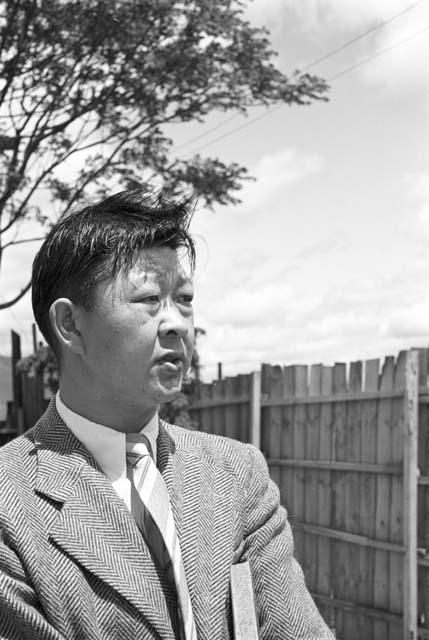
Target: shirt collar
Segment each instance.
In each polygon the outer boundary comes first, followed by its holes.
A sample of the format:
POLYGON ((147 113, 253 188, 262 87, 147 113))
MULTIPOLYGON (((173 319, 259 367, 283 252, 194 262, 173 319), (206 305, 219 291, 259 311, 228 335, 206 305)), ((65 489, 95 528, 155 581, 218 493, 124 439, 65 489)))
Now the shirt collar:
MULTIPOLYGON (((76 437, 92 455, 108 479, 113 482, 126 476, 126 447, 125 434, 103 425, 91 421, 75 412, 64 404, 58 391, 56 395, 56 408, 63 421, 76 437)), ((154 460, 156 465, 156 445, 159 429, 158 414, 156 413, 141 430, 149 440, 154 454, 154 460)))

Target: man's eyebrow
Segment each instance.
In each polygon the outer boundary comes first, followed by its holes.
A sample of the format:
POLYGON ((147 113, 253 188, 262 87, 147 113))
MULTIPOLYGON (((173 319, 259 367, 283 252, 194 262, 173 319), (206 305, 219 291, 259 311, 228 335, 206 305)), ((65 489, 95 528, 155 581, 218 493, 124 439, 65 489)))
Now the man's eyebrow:
POLYGON ((193 280, 189 277, 185 275, 182 274, 178 276, 177 281, 177 285, 180 286, 184 285, 185 284, 193 284, 193 280))
POLYGON ((150 284, 149 280, 146 275, 140 277, 130 279, 129 278, 128 283, 132 290, 139 289, 140 289, 145 286, 150 284))

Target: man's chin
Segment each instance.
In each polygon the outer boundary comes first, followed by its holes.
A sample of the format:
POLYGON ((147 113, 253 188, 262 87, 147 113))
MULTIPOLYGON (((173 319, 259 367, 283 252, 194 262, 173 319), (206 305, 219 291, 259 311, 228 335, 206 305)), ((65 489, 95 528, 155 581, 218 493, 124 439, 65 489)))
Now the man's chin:
POLYGON ((182 389, 182 382, 177 382, 171 381, 168 383, 164 382, 159 385, 159 402, 162 403, 173 401, 180 393, 182 389))

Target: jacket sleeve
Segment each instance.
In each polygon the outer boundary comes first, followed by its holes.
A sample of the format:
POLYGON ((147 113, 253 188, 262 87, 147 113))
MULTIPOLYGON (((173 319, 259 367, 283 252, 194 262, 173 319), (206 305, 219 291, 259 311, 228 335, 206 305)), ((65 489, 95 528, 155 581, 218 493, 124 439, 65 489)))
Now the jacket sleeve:
POLYGON ((293 538, 285 509, 280 505, 278 488, 269 477, 267 465, 261 452, 251 445, 247 445, 250 465, 248 474, 246 498, 246 507, 247 519, 241 556, 241 560, 248 560, 251 570, 260 629, 260 640, 335 640, 321 616, 305 585, 302 569, 293 556, 293 538))
POLYGON ((66 639, 47 622, 42 609, 19 558, 8 541, 8 534, 5 519, 5 513, 0 501, 0 640, 60 640, 66 639))

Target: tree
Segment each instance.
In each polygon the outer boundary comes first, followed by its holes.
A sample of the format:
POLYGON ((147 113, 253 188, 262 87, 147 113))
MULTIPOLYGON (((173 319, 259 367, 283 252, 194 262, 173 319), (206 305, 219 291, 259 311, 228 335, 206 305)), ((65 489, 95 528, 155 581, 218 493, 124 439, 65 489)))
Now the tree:
MULTIPOLYGON (((208 206, 238 202, 237 193, 243 181, 249 177, 245 168, 236 163, 226 164, 219 159, 198 156, 186 159, 175 154, 172 141, 164 131, 167 124, 201 121, 212 111, 236 111, 246 114, 251 106, 281 103, 302 105, 327 97, 327 84, 314 75, 294 73, 288 78, 274 66, 266 29, 253 28, 244 18, 244 0, 0 0, 0 268, 4 252, 19 243, 34 240, 22 236, 25 220, 40 222, 42 237, 55 217, 65 215, 80 199, 103 196, 112 185, 128 189, 150 178, 158 179, 171 195, 192 193, 208 206), (40 208, 40 193, 49 196, 51 209, 47 211, 40 208)), ((1 304, 0 309, 14 305, 31 286, 27 283, 13 298, 1 304)))

